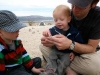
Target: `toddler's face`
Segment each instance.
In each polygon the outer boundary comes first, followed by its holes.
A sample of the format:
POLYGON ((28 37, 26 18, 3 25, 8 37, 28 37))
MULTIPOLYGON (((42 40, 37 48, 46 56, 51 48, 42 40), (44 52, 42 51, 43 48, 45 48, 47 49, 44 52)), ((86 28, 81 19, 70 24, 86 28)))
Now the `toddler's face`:
POLYGON ((63 14, 58 12, 58 14, 57 12, 54 16, 53 14, 55 25, 60 29, 67 30, 69 28, 68 24, 70 21, 71 16, 70 18, 70 16, 68 17, 63 14))

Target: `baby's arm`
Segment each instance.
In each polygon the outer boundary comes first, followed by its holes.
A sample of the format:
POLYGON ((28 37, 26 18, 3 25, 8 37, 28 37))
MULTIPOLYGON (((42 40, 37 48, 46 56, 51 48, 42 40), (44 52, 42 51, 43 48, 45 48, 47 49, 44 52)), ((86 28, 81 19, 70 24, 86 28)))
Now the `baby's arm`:
POLYGON ((42 35, 46 37, 52 36, 51 35, 51 34, 49 30, 50 29, 47 29, 43 31, 42 35))

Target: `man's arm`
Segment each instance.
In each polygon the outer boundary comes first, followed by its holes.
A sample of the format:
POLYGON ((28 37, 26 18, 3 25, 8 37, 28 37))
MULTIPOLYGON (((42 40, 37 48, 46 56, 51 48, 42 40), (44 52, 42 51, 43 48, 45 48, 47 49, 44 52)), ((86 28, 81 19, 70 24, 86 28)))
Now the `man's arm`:
MULTIPOLYGON (((97 46, 98 46, 100 39, 96 40, 89 39, 88 43, 86 44, 82 44, 75 42, 75 47, 74 51, 81 54, 87 53, 91 53, 95 52, 97 46)), ((70 46, 72 42, 71 40, 62 35, 56 35, 51 38, 48 38, 50 41, 51 42, 60 50, 68 49, 70 46)))
POLYGON ((95 52, 96 48, 98 45, 100 41, 99 39, 95 40, 91 39, 89 39, 88 44, 82 44, 75 42, 75 47, 74 51, 79 53, 83 53, 81 54, 86 53, 90 53, 95 52))

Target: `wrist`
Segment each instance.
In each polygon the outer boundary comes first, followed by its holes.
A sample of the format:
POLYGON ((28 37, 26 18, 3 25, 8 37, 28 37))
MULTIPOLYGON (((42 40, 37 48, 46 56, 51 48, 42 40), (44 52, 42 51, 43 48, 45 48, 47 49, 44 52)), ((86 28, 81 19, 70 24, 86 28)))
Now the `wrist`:
POLYGON ((74 50, 75 48, 75 41, 72 41, 71 45, 69 47, 70 50, 74 50))

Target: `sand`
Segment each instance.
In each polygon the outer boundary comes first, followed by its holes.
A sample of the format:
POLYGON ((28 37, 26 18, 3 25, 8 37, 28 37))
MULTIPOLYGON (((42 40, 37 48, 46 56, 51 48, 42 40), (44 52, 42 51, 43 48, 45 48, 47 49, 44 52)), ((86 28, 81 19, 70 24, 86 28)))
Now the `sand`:
POLYGON ((49 25, 51 26, 28 26, 24 28, 21 29, 19 35, 19 37, 22 41, 24 47, 27 51, 31 58, 36 57, 43 57, 40 55, 42 55, 41 51, 39 49, 39 44, 41 43, 40 38, 41 40, 43 30, 47 29, 53 26, 54 25, 49 25))

